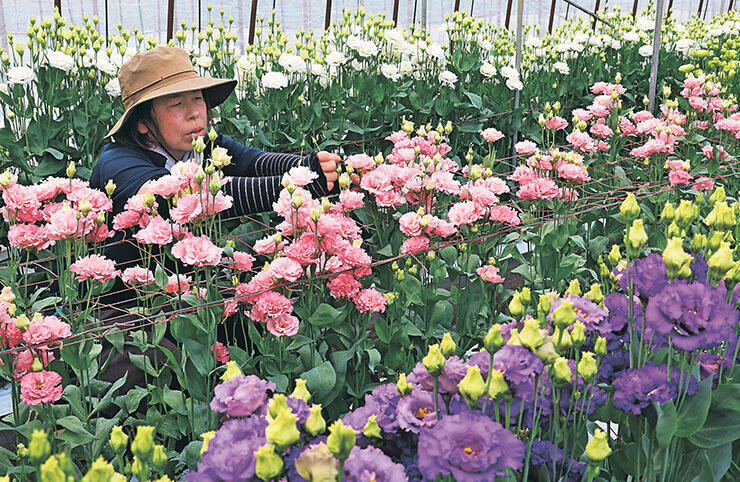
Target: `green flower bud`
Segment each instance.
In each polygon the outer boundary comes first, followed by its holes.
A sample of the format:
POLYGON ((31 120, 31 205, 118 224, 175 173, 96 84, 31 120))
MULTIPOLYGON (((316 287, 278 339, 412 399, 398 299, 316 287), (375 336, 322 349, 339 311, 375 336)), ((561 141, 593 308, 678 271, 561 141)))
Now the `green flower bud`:
POLYGON ((696 233, 692 239, 690 245, 690 249, 694 252, 699 252, 705 249, 707 245, 708 241, 706 235, 700 233, 696 233))
POLYGON ((217 137, 217 133, 213 127, 212 125, 208 133, 209 140, 213 142, 214 141, 215 141, 217 137))
POLYGON ((66 169, 66 174, 68 178, 73 178, 76 172, 76 166, 74 161, 70 161, 66 169))
POLYGON ((566 300, 562 300, 561 304, 558 308, 553 311, 552 316, 556 327, 564 328, 570 325, 575 322, 577 318, 573 306, 573 302, 566 300))
POLYGON ((594 378, 598 370, 598 366, 594 357, 594 353, 590 352, 583 352, 581 355, 581 359, 578 364, 577 369, 578 373, 583 379, 586 383, 590 383, 594 378))
POLYGON ((554 344, 555 340, 551 336, 547 336, 543 344, 538 347, 535 351, 535 354, 544 364, 549 365, 559 356, 555 348, 554 344))
POLYGON ((215 176, 214 175, 209 183, 209 190, 214 197, 217 194, 221 188, 221 182, 219 178, 215 176))
POLYGON ((226 363, 226 371, 221 375, 220 379, 223 381, 228 381, 238 376, 242 376, 243 374, 238 365, 235 361, 230 361, 226 363))
POLYGON ((685 228, 690 225, 693 221, 695 216, 695 212, 694 205, 692 202, 685 200, 681 200, 678 207, 675 212, 675 222, 681 227, 685 228))
POLYGON ((503 376, 503 372, 499 370, 492 369, 490 373, 490 383, 488 391, 488 395, 494 400, 498 400, 505 394, 509 391, 509 387, 503 376))
POLYGON ((290 397, 297 398, 304 400, 305 402, 309 402, 311 399, 311 394, 308 390, 306 386, 306 380, 299 378, 295 380, 295 387, 294 391, 290 395, 290 397))
POLYGON ((666 236, 667 238, 676 237, 683 237, 683 233, 685 233, 685 230, 683 230, 677 225, 675 221, 672 221, 666 230, 666 236))
POLYGON ((458 389, 460 393, 466 401, 469 407, 473 409, 477 406, 480 399, 486 390, 485 382, 480 373, 480 368, 475 365, 473 366, 468 366, 466 375, 458 384, 458 389))
POLYGON ((381 430, 377 422, 377 415, 373 415, 369 417, 367 422, 363 430, 363 435, 369 438, 382 439, 382 435, 381 430))
POLYGON ((719 247, 707 261, 710 273, 717 279, 722 277, 734 266, 733 254, 729 244, 725 242, 721 242, 719 247))
POLYGON ((627 225, 634 220, 639 216, 641 211, 639 206, 633 193, 629 193, 624 201, 620 204, 620 212, 624 218, 627 225))
POLYGON ((164 472, 167 466, 168 458, 164 446, 160 444, 155 444, 153 453, 152 458, 152 465, 160 472, 164 472))
POLYGON ((33 465, 37 465, 49 457, 51 450, 51 446, 48 440, 46 432, 42 430, 34 429, 31 435, 31 439, 29 443, 29 459, 33 465))
POLYGON ((112 428, 110 436, 109 443, 111 447, 115 453, 119 454, 125 451, 127 447, 129 437, 124 432, 121 426, 116 425, 112 428))
POLYGON ((339 473, 337 465, 337 461, 329 450, 326 443, 322 442, 310 447, 302 452, 296 460, 295 465, 296 470, 300 476, 309 481, 336 481, 339 473))
POLYGON ((604 299, 604 296, 601 289, 601 285, 598 283, 593 283, 590 288, 590 290, 584 295, 588 298, 595 303, 598 304, 602 303, 604 299))
POLYGON ((88 482, 111 481, 115 475, 114 467, 101 456, 97 460, 93 462, 87 474, 82 478, 82 482, 88 482))
POLYGON ((713 193, 709 198, 710 203, 713 205, 717 203, 718 202, 724 202, 726 199, 726 195, 724 186, 718 186, 713 193))
POLYGON ((456 349, 456 345, 448 331, 444 335, 442 340, 440 344, 440 350, 443 356, 447 358, 454 354, 456 349))
POLYGON ((565 293, 565 295, 571 295, 580 296, 582 293, 581 287, 579 282, 578 279, 575 279, 570 282, 568 287, 565 293))
POLYGON ((137 433, 131 445, 131 450, 134 455, 139 457, 144 462, 149 461, 153 453, 154 447, 153 433, 155 427, 151 426, 139 425, 141 426, 137 426, 137 433))
POLYGON ((494 323, 484 338, 483 343, 485 349, 489 354, 493 354, 501 348, 505 343, 503 338, 501 334, 501 325, 494 323))
POLYGON ((544 339, 539 327, 539 322, 535 319, 530 317, 524 318, 524 326, 519 335, 519 340, 522 346, 524 346, 534 351, 538 347, 544 343, 544 339))
POLYGON ((597 355, 601 357, 605 355, 607 350, 606 345, 606 340, 603 336, 599 336, 596 341, 595 343, 594 350, 597 355))
POLYGON ((262 480, 269 481, 277 478, 282 471, 284 466, 283 460, 275 451, 275 445, 268 443, 257 449, 254 454, 256 458, 256 476, 262 480))
POLYGON ((525 313, 525 309, 522 303, 521 297, 520 293, 516 292, 512 297, 508 306, 511 316, 515 319, 521 319, 525 313))
POLYGON ((265 434, 268 442, 273 443, 281 453, 300 439, 300 433, 297 427, 298 417, 289 409, 281 411, 268 425, 265 430, 265 434))
POLYGON ((714 231, 708 240, 707 246, 712 253, 718 249, 719 249, 721 243, 724 237, 724 233, 720 231, 714 231))
POLYGON ((572 372, 567 362, 567 359, 563 357, 558 357, 553 364, 549 373, 552 381, 555 386, 561 386, 567 383, 572 381, 572 372))
POLYGON ((601 462, 610 455, 612 451, 609 446, 607 440, 606 433, 599 429, 595 429, 592 439, 586 444, 585 453, 588 459, 592 462, 601 462))
POLYGON ((662 222, 666 224, 670 224, 674 220, 675 216, 675 209, 672 203, 669 202, 665 204, 660 216, 662 222))
POLYGON ((336 420, 329 428, 330 433, 327 439, 327 446, 330 452, 339 460, 346 460, 349 456, 351 450, 355 445, 357 432, 350 427, 344 425, 341 420, 336 420))
POLYGON ((443 372, 445 364, 445 358, 441 352, 438 344, 434 344, 429 346, 428 354, 422 359, 422 362, 429 373, 433 376, 438 376, 443 372))
POLYGON ((133 462, 131 466, 131 473, 139 477, 143 477, 144 481, 148 479, 147 475, 149 471, 147 464, 143 461, 136 455, 133 458, 133 462))
POLYGON ((413 385, 407 382, 405 373, 401 373, 399 376, 399 379, 396 385, 397 390, 402 397, 409 395, 413 390, 413 385))
POLYGON ((694 257, 684 252, 683 247, 683 239, 674 237, 669 239, 666 247, 662 255, 663 259, 665 263, 668 276, 670 279, 674 279, 683 275, 690 275, 690 271, 689 266, 694 257))
POLYGON ((611 249, 608 255, 608 259, 612 266, 616 266, 622 258, 622 256, 618 245, 614 244, 611 249))
POLYGON ((523 287, 520 292, 520 298, 522 303, 526 305, 528 305, 531 301, 531 292, 530 288, 526 287, 523 287))
POLYGON ((311 413, 304 425, 304 429, 312 436, 316 436, 322 433, 326 430, 326 423, 321 413, 322 409, 322 404, 313 404, 311 407, 311 413))
POLYGON ((580 347, 585 343, 586 336, 585 338, 585 326, 581 321, 576 321, 574 324, 570 334, 573 346, 580 347))
POLYGON ((626 246, 627 245, 628 256, 631 258, 636 258, 642 249, 646 244, 648 240, 647 234, 644 228, 642 219, 634 219, 628 233, 626 246))
POLYGON ((56 456, 52 455, 40 466, 41 472, 41 480, 44 482, 66 482, 66 476, 60 466, 56 456))

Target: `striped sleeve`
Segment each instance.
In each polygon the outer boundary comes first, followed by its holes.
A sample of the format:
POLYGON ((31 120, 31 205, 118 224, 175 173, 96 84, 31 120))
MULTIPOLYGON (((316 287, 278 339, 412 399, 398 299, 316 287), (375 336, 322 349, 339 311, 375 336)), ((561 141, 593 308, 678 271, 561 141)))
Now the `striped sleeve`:
POLYGON ((272 205, 277 199, 282 188, 281 181, 281 176, 264 176, 262 177, 232 177, 230 182, 224 185, 222 189, 224 194, 232 196, 233 200, 233 206, 222 214, 222 217, 228 218, 268 211, 273 211, 272 205))

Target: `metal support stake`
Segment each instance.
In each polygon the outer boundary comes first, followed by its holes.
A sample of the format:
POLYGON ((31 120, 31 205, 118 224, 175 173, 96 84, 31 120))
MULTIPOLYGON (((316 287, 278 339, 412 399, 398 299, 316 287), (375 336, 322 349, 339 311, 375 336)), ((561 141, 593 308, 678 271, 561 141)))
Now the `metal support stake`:
POLYGON ((633 20, 636 16, 638 5, 638 0, 634 0, 632 12, 633 20))
POLYGON ((657 84, 657 78, 659 58, 660 49, 663 9, 665 0, 656 0, 656 16, 653 43, 653 51, 650 75, 649 102, 648 109, 651 113, 654 110, 657 84))
POLYGON ((172 39, 173 35, 174 19, 174 0, 168 0, 167 21, 167 34, 166 41, 168 42, 172 39))
POLYGON ((702 7, 703 9, 704 0, 700 0, 697 12, 697 16, 701 17, 702 7))
POLYGON ((592 28, 595 32, 596 27, 596 23, 598 18, 598 11, 600 7, 600 0, 596 0, 596 3, 594 9, 594 14, 592 28))
POLYGON ((257 7, 257 0, 251 0, 250 22, 249 33, 249 44, 253 46, 254 42, 256 25, 257 7))
POLYGON ((330 0, 326 0, 325 22, 325 30, 328 30, 329 27, 331 22, 331 13, 332 1, 330 0))
POLYGON ((556 5, 556 0, 552 0, 551 4, 549 21, 548 24, 548 34, 551 34, 553 25, 555 9, 556 5))
POLYGON ((422 26, 423 26, 425 30, 427 26, 427 9, 428 5, 427 0, 420 0, 422 1, 421 10, 421 16, 422 26))
MULTIPOLYGON (((521 80, 521 58, 523 38, 523 14, 524 0, 518 0, 517 13, 516 42, 515 65, 516 70, 521 80)), ((520 115, 516 112, 520 104, 520 91, 515 89, 514 106, 514 115, 520 115)), ((518 128, 514 130, 512 144, 513 155, 515 155, 514 146, 517 142, 518 138, 518 128)))
POLYGON ((393 11, 393 18, 394 26, 398 27, 398 22, 399 4, 399 0, 394 0, 393 11))

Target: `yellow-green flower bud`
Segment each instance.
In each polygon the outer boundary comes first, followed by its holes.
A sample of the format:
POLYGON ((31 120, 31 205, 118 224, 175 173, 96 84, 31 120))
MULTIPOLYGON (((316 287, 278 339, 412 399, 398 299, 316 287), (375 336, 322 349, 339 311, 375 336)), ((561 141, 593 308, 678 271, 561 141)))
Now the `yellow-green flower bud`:
POLYGON ((256 476, 262 480, 269 481, 277 478, 282 471, 284 466, 283 460, 275 451, 275 445, 268 443, 257 449, 254 454, 256 458, 256 476))
POLYGON ((116 184, 114 183, 113 182, 110 178, 105 186, 105 190, 109 197, 113 194, 116 188, 116 184))
POLYGON ((76 172, 76 166, 74 161, 70 161, 66 169, 66 174, 68 178, 73 178, 76 172))
POLYGON ((520 292, 520 298, 522 303, 526 305, 528 305, 531 301, 531 292, 530 288, 526 287, 523 287, 520 292))
POLYGON ((148 468, 145 462, 141 460, 141 458, 135 455, 133 458, 133 462, 131 465, 131 473, 141 478, 147 479, 148 468))
POLYGON ((692 239, 689 248, 694 252, 699 252, 705 249, 707 245, 708 241, 706 235, 700 233, 696 233, 692 239))
POLYGON ((302 452, 296 460, 295 465, 296 470, 300 476, 309 481, 336 481, 339 473, 337 466, 337 461, 329 450, 326 443, 322 442, 310 447, 302 452))
POLYGON ((214 141, 215 141, 217 137, 217 133, 213 127, 212 125, 208 133, 209 140, 213 142, 214 141))
POLYGON ((382 439, 382 435, 381 430, 377 422, 377 415, 373 415, 369 417, 367 422, 363 430, 363 435, 369 438, 382 439))
POLYGON ((581 359, 578 364, 577 369, 578 373, 583 379, 586 383, 590 383, 594 378, 598 370, 598 366, 594 357, 594 353, 590 352, 583 352, 581 355, 581 359))
POLYGON ((634 220, 639 216, 641 211, 636 199, 635 195, 633 193, 629 193, 624 201, 620 204, 620 212, 624 218, 627 225, 634 220))
POLYGON ((678 225, 674 219, 674 221, 670 223, 666 230, 666 236, 667 238, 676 237, 683 237, 685 230, 681 229, 678 225))
POLYGON ((220 379, 223 381, 228 381, 239 376, 244 375, 235 361, 230 361, 226 363, 226 371, 221 375, 220 379))
POLYGON ((28 451, 29 451, 29 459, 33 465, 37 465, 48 458, 51 452, 51 446, 48 440, 46 432, 42 430, 34 429, 31 435, 28 451))
POLYGON ((721 242, 719 247, 707 261, 710 273, 717 279, 722 277, 734 266, 733 254, 729 244, 725 242, 721 242))
POLYGON ((114 467, 101 456, 97 460, 93 462, 87 474, 82 478, 82 482, 90 482, 111 481, 115 473, 114 467))
POLYGON ((490 385, 488 390, 488 394, 492 399, 496 400, 500 399, 503 395, 507 393, 509 389, 508 385, 504 378, 502 371, 496 369, 492 369, 490 373, 490 385))
POLYGON ((30 325, 30 321, 26 315, 22 314, 16 318, 16 320, 15 324, 16 328, 22 332, 26 332, 25 331, 30 325))
POLYGON ((634 219, 628 233, 626 246, 627 245, 628 256, 631 258, 637 257, 642 249, 646 244, 648 240, 647 234, 644 228, 642 219, 634 219))
POLYGON ((666 224, 670 224, 674 220, 675 216, 675 209, 672 203, 667 202, 661 212, 660 218, 662 222, 666 224))
POLYGON ((152 456, 152 465, 160 472, 164 472, 167 466, 168 458, 163 445, 159 444, 154 444, 154 450, 152 456))
POLYGON ((604 296, 599 283, 593 283, 590 288, 590 290, 584 295, 596 304, 600 304, 604 300, 604 296))
POLYGON ((221 183, 220 179, 216 176, 212 177, 209 183, 209 189, 211 193, 211 194, 215 196, 219 191, 221 188, 221 183))
POLYGON ((681 227, 685 228, 690 225, 693 221, 695 216, 695 207, 693 203, 689 201, 685 200, 681 200, 678 207, 675 211, 675 220, 677 224, 681 227))
POLYGON ((265 434, 268 442, 275 444, 280 453, 281 453, 300 439, 300 433, 297 427, 298 417, 289 409, 281 411, 268 425, 265 430, 265 434))
POLYGON ((605 337, 601 336, 599 336, 596 341, 595 343, 594 350, 597 355, 601 357, 605 355, 607 350, 606 341, 605 337))
POLYGON ((726 199, 726 195, 724 186, 718 186, 709 198, 710 203, 714 205, 718 202, 724 202, 726 199))
POLYGON ((549 373, 552 381, 555 386, 561 386, 567 383, 572 381, 572 372, 567 362, 567 359, 563 357, 558 357, 553 364, 549 373))
POLYGON ((585 453, 588 459, 592 462, 601 462, 610 455, 612 451, 608 444, 606 434, 605 432, 599 429, 595 429, 592 439, 586 444, 585 453))
POLYGON ((719 249, 720 245, 724 238, 724 233, 720 231, 714 231, 708 240, 707 245, 709 251, 713 252, 719 249))
POLYGON ((545 342, 539 327, 539 321, 530 317, 524 318, 524 326, 519 335, 519 340, 522 346, 526 347, 533 351, 545 342))
POLYGON ((214 438, 216 433, 214 430, 202 433, 200 437, 203 441, 200 452, 201 455, 207 451, 210 440, 214 438))
POLYGON ((511 316, 516 320, 521 319, 525 313, 525 309, 522 303, 521 297, 520 293, 516 292, 512 297, 510 301, 508 306, 511 316))
POLYGON ((447 358, 454 355, 456 349, 456 345, 448 331, 444 335, 442 340, 440 344, 440 350, 444 357, 447 358))
POLYGON ((110 438, 109 443, 111 447, 115 453, 119 454, 123 452, 127 449, 129 437, 124 432, 121 426, 115 425, 111 430, 110 438))
POLYGON ((570 334, 573 346, 579 347, 585 343, 586 336, 585 338, 585 326, 581 321, 576 321, 574 324, 570 334))
POLYGON ((577 318, 573 307, 573 303, 568 300, 562 300, 560 306, 553 311, 552 315, 555 326, 558 327, 563 328, 568 326, 575 322, 577 318))
POLYGON ((579 280, 575 279, 570 282, 568 287, 565 293, 565 295, 572 295, 579 296, 583 293, 582 292, 579 280))
POLYGON ((311 413, 304 425, 304 429, 312 436, 316 436, 322 433, 326 430, 326 423, 321 413, 322 409, 322 404, 313 404, 310 409, 311 413))
POLYGON ((268 412, 266 416, 268 423, 274 419, 284 411, 291 411, 287 404, 287 398, 285 394, 277 393, 268 401, 268 412))
POLYGON ((19 457, 28 457, 29 453, 28 447, 27 449, 25 445, 26 444, 21 443, 17 445, 17 450, 16 452, 19 457))
POLYGON ((429 345, 428 353, 422 360, 422 362, 429 373, 433 376, 438 376, 443 372, 445 364, 445 358, 441 352, 438 344, 429 345))
POLYGON ((200 136, 193 140, 193 147, 195 152, 200 154, 204 151, 206 146, 204 140, 202 136, 200 136))
POLYGON ((668 240, 667 245, 662 255, 664 261, 666 266, 667 274, 670 279, 683 278, 690 276, 690 264, 693 259, 692 256, 684 252, 683 247, 683 239, 674 237, 668 240))
POLYGON ((329 435, 327 439, 327 446, 330 452, 339 460, 346 460, 349 456, 351 450, 355 445, 357 432, 350 427, 344 425, 341 420, 336 420, 329 428, 329 435))
POLYGON ((544 343, 535 350, 535 354, 544 364, 548 365, 552 363, 559 355, 555 349, 554 345, 555 341, 551 336, 546 336, 544 343))
POLYGON ((396 387, 399 393, 402 397, 409 395, 413 390, 413 385, 407 382, 405 373, 401 373, 399 376, 399 380, 396 384, 396 387))
POLYGON ((52 455, 40 466, 41 474, 40 480, 44 482, 66 482, 66 476, 59 464, 56 456, 52 455))
POLYGON ((608 259, 612 266, 616 266, 622 258, 622 256, 618 245, 614 244, 611 249, 608 255, 608 259))
POLYGON ((309 402, 311 399, 311 394, 306 386, 306 380, 299 378, 295 380, 295 387, 294 391, 290 395, 290 397, 297 398, 304 400, 305 402, 309 402))
POLYGON ((149 461, 153 453, 154 446, 153 434, 155 427, 151 426, 141 425, 137 427, 137 433, 131 445, 131 449, 132 453, 140 458, 143 462, 149 461))
POLYGON ((467 372, 465 376, 458 384, 458 389, 460 393, 466 401, 469 407, 473 409, 477 406, 480 399, 486 390, 486 385, 480 373, 480 369, 477 365, 467 366, 467 372))
POLYGON ((501 334, 501 325, 497 324, 493 324, 484 338, 483 343, 485 349, 489 354, 493 354, 501 348, 505 343, 503 338, 501 334))
POLYGON ((39 372, 43 370, 44 366, 43 365, 38 357, 34 357, 31 367, 31 371, 35 372, 39 372))

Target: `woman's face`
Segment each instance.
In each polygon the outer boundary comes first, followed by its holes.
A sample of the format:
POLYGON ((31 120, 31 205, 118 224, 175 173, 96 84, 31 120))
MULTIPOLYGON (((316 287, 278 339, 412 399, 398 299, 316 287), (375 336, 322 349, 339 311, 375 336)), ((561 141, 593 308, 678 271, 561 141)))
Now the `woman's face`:
MULTIPOLYGON (((192 138, 200 136, 205 136, 207 120, 207 106, 201 90, 196 90, 166 96, 154 99, 152 105, 152 118, 158 131, 159 137, 165 149, 178 160, 187 152, 192 151, 192 138)), ((147 134, 148 130, 141 122, 138 127, 140 133, 147 134)))

